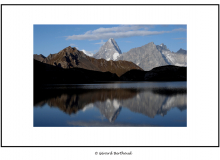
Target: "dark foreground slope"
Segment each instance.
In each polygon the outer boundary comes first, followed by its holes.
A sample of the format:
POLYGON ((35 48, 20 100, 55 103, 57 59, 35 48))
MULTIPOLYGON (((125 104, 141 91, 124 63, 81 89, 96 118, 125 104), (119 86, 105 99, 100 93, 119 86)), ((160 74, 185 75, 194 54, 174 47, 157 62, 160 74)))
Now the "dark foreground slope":
POLYGON ((163 66, 157 67, 149 71, 133 70, 127 72, 120 77, 120 80, 123 81, 186 81, 187 79, 187 67, 181 67, 169 65, 165 66, 163 66))
POLYGON ((115 74, 108 72, 103 72, 88 70, 80 68, 76 68, 66 69, 60 67, 47 64, 34 60, 34 85, 37 86, 44 84, 69 84, 88 83, 92 83, 96 81, 115 81, 119 80, 118 76, 115 74))
POLYGON ((35 87, 40 86, 46 84, 76 84, 91 83, 95 83, 99 81, 186 81, 187 77, 187 69, 186 67, 168 66, 164 66, 155 68, 149 71, 133 70, 128 71, 119 78, 115 73, 107 72, 103 72, 83 69, 81 68, 77 68, 65 69, 60 67, 47 64, 34 60, 34 85, 35 87))

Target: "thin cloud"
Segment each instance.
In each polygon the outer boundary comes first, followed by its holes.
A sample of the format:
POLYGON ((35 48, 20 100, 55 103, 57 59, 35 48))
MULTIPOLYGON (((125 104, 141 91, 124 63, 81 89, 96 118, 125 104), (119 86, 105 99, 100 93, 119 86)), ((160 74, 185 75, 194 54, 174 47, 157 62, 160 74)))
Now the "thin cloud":
POLYGON ((97 33, 101 33, 114 32, 122 32, 134 30, 138 30, 144 28, 144 29, 148 29, 146 26, 142 25, 135 25, 131 26, 123 26, 108 28, 100 28, 93 31, 89 31, 84 34, 89 34, 93 33, 93 34, 97 33))
POLYGON ((105 44, 105 43, 102 39, 101 42, 95 43, 93 44, 97 44, 101 45, 105 44))
POLYGON ((70 46, 78 46, 75 44, 70 44, 70 46))
POLYGON ((175 29, 171 31, 149 31, 149 28, 153 28, 148 26, 142 25, 132 25, 130 26, 121 26, 109 28, 101 28, 94 30, 87 31, 85 34, 77 35, 67 36, 66 40, 70 39, 73 40, 96 40, 113 38, 118 39, 116 38, 121 38, 137 36, 145 36, 161 34, 173 32, 182 31, 186 31, 186 29, 182 28, 175 29))
POLYGON ((142 36, 153 35, 167 33, 171 32, 169 31, 141 31, 137 30, 139 31, 135 31, 119 32, 110 32, 104 33, 92 34, 94 33, 90 34, 76 35, 69 36, 65 39, 69 40, 67 39, 76 40, 96 40, 103 39, 116 38, 114 39, 118 38, 122 38, 136 36, 142 36))
POLYGON ((179 29, 175 29, 171 30, 174 32, 175 31, 186 31, 186 29, 184 28, 177 28, 179 29))
POLYGON ((182 37, 180 38, 172 38, 178 40, 183 40, 187 38, 182 37))

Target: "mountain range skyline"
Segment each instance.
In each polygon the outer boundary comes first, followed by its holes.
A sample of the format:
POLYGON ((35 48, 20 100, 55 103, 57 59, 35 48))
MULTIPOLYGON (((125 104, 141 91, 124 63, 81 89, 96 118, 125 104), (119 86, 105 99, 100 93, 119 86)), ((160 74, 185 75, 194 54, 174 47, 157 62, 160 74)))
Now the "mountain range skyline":
MULTIPOLYGON (((156 45, 152 42, 151 42, 140 47, 130 49, 128 52, 124 53, 121 52, 120 48, 117 43, 113 38, 110 38, 106 43, 102 45, 99 51, 95 54, 94 55, 89 53, 84 50, 80 51, 75 47, 72 48, 71 46, 67 47, 68 53, 68 55, 71 49, 76 50, 81 54, 80 52, 84 53, 86 56, 100 60, 103 59, 107 61, 113 60, 114 61, 121 61, 119 60, 125 61, 132 62, 146 71, 154 68, 160 66, 172 65, 179 66, 187 66, 187 51, 181 48, 176 52, 171 52, 164 43, 159 44, 161 45, 156 45)), ((47 58, 41 54, 40 55, 34 54, 35 59, 41 61, 44 59, 51 59, 52 56, 55 56, 61 52, 65 52, 66 53, 62 56, 67 56, 65 49, 55 54, 50 54, 47 58)), ((69 63, 68 59, 65 63, 69 63)), ((70 58, 71 60, 74 56, 70 58)), ((55 63, 59 63, 58 61, 55 63)), ((85 67, 88 69, 90 68, 85 67)), ((56 61, 52 62, 53 63, 56 61)))
MULTIPOLYGON (((100 51, 98 49, 96 53, 94 53, 94 54, 88 51, 84 50, 79 50, 78 47, 74 46, 71 47, 74 48, 74 47, 80 51, 81 51, 88 56, 93 57, 95 57, 96 59, 100 59, 100 58, 96 58, 95 55, 100 51)), ((176 51, 178 52, 175 52, 171 51, 173 53, 179 53, 186 54, 187 52, 187 50, 180 48, 176 51)), ((166 47, 164 48, 170 51, 167 47, 164 43, 162 43, 159 45, 156 44, 157 48, 159 47, 157 46, 161 46, 166 47)), ((106 43, 111 39, 113 39, 115 41, 113 38, 109 38, 109 40, 103 44, 100 48, 101 49, 104 45, 106 43)), ((43 54, 33 54, 36 55, 40 55, 44 57, 48 57, 43 54)), ((49 54, 55 54, 60 52, 61 51, 63 50, 59 50, 59 51, 52 53, 49 54)), ((119 47, 120 53, 118 54, 123 54, 127 52, 121 52, 120 48, 119 47)), ((113 59, 116 60, 117 60, 118 57, 117 55, 117 58, 113 59)), ((132 48, 130 49, 128 50, 130 51, 132 49, 134 49, 132 48)), ((149 42, 152 43, 154 44, 154 42, 149 42)), ((66 45, 65 49, 67 47, 66 45)), ((141 47, 143 46, 138 46, 141 47)), ((139 47, 134 47, 137 48, 139 47)))
POLYGON ((142 46, 151 42, 153 42, 158 45, 162 43, 166 44, 171 52, 177 52, 181 48, 186 50, 186 37, 187 25, 34 25, 34 54, 43 54, 46 58, 49 54, 53 54, 59 52, 61 48, 66 48, 67 46, 76 47, 78 50, 83 51, 91 55, 96 53, 100 50, 101 46, 107 42, 112 37, 117 43, 122 53, 128 52, 130 49, 142 46))

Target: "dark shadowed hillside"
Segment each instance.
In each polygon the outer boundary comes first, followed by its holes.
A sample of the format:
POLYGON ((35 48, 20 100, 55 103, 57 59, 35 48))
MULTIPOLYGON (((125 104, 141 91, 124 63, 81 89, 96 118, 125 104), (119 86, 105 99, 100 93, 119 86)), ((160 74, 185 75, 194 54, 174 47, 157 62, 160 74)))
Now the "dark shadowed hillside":
POLYGON ((125 81, 162 81, 186 81, 187 79, 187 68, 185 67, 181 67, 169 65, 167 66, 165 66, 157 67, 149 71, 132 70, 127 72, 120 77, 120 80, 125 81))
POLYGON ((34 60, 34 85, 37 86, 44 84, 65 84, 84 83, 92 83, 96 81, 116 81, 119 79, 117 75, 109 72, 103 72, 88 70, 80 68, 65 69, 60 67, 47 64, 34 60))

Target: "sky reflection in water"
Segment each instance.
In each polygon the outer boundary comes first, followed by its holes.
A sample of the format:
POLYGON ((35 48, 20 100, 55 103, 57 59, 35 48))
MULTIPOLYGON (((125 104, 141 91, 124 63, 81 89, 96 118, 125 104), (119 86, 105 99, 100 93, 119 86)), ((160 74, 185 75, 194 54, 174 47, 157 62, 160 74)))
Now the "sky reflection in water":
POLYGON ((142 126, 179 126, 187 127, 186 118, 187 99, 186 88, 186 82, 164 82, 160 83, 154 82, 142 82, 140 83, 111 83, 80 85, 62 85, 48 86, 43 90, 37 90, 34 94, 34 127, 43 126, 47 127, 74 126, 81 126, 88 127, 93 126, 97 127, 101 126, 108 127, 116 127, 121 126, 125 127, 142 126))

